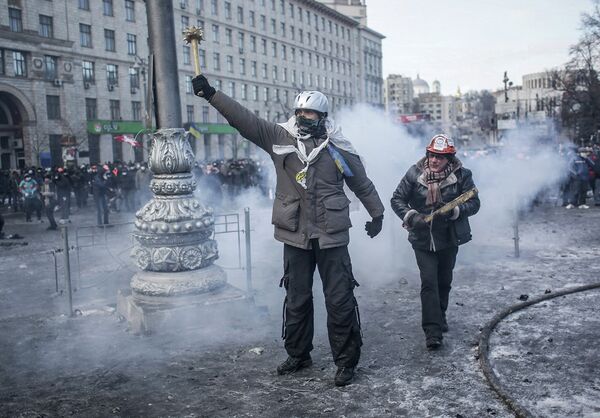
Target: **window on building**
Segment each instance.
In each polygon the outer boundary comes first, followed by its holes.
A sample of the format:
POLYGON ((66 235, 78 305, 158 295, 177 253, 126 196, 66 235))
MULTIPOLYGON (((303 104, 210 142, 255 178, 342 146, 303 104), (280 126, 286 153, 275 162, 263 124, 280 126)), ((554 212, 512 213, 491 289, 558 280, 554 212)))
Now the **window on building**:
POLYGON ((254 85, 252 87, 252 96, 254 101, 258 101, 258 86, 254 85))
POLYGON ((276 20, 272 18, 270 22, 271 22, 271 32, 272 34, 276 34, 276 20))
POLYGON ((185 78, 185 90, 186 94, 193 94, 192 76, 188 75, 186 75, 185 78))
POLYGON ((27 65, 24 53, 19 51, 13 51, 13 69, 15 77, 27 77, 27 65))
POLYGON ((256 36, 252 35, 250 37, 250 42, 251 52, 256 52, 256 36))
POLYGON ((134 92, 133 89, 137 89, 140 87, 139 78, 139 69, 137 68, 130 67, 129 70, 130 88, 132 89, 132 93, 134 92))
POLYGON ((228 93, 231 98, 235 98, 236 97, 235 90, 236 92, 235 86, 235 82, 230 81, 228 84, 228 93))
POLYGON ((202 123, 208 123, 209 121, 209 107, 207 106, 203 106, 202 109, 202 123))
POLYGON ((133 101, 131 102, 132 108, 132 120, 137 121, 141 121, 142 119, 141 102, 139 101, 133 101))
POLYGON ((22 32, 23 30, 22 19, 22 13, 20 9, 19 9, 11 7, 8 8, 9 14, 9 26, 11 31, 14 32, 22 32))
POLYGON ((5 51, 2 49, 0 49, 0 75, 4 75, 5 73, 5 51))
POLYGON ((60 105, 60 97, 55 95, 46 95, 47 112, 47 116, 48 120, 57 120, 61 118, 60 105))
POLYGON ((211 14, 215 16, 218 16, 218 0, 211 0, 211 14))
POLYGON ((113 0, 103 0, 103 14, 106 16, 112 16, 114 15, 113 10, 113 0))
POLYGON ((238 31, 238 47, 243 49, 245 45, 245 37, 244 33, 240 31, 239 33, 238 31))
POLYGON ((196 13, 199 14, 200 14, 200 12, 204 10, 204 0, 196 0, 196 13))
POLYGON ((282 37, 286 37, 286 26, 284 22, 281 22, 280 25, 280 32, 282 37))
POLYGON ((233 73, 234 69, 233 68, 233 56, 228 55, 226 59, 227 63, 227 71, 231 73, 233 73))
POLYGON ((91 48, 92 46, 92 37, 91 26, 86 24, 80 24, 82 23, 79 24, 80 30, 80 45, 83 47, 87 47, 91 48))
POLYGON ((113 86, 118 85, 118 66, 113 64, 108 64, 106 65, 107 77, 107 83, 109 86, 113 86))
POLYGON ((224 4, 225 19, 230 19, 232 18, 231 7, 231 3, 227 1, 224 4))
POLYGON ((213 52, 213 69, 217 71, 218 71, 221 69, 220 64, 220 53, 215 52, 214 54, 213 52))
POLYGON ((265 101, 269 101, 270 97, 270 91, 269 87, 264 87, 263 91, 264 93, 264 95, 263 96, 265 101))
POLYGON ((43 15, 39 15, 39 35, 46 38, 53 38, 53 18, 50 16, 43 15))
POLYGON ((261 38, 261 51, 263 55, 266 55, 267 53, 267 40, 265 38, 261 38))
POLYGON ((276 42, 272 42, 272 57, 276 58, 277 56, 277 44, 276 42))
POLYGON ((255 27, 255 12, 253 11, 249 11, 249 19, 250 27, 255 27))
POLYGON ((237 21, 239 24, 243 24, 244 22, 244 16, 243 7, 239 6, 237 8, 237 21))
POLYGON ((132 22, 136 21, 135 20, 135 1, 133 0, 125 0, 125 4, 126 20, 132 22))
POLYGON ((188 123, 190 123, 194 122, 194 106, 192 105, 186 105, 186 118, 188 123))
POLYGON ((266 17, 265 15, 261 15, 260 18, 260 27, 263 32, 267 31, 266 30, 266 17))
POLYGON ((182 31, 189 27, 189 17, 184 15, 181 16, 182 31))
POLYGON ((78 0, 78 5, 79 9, 86 10, 90 10, 89 0, 78 0))
POLYGON ((105 50, 114 52, 116 51, 115 34, 115 30, 106 29, 104 30, 105 44, 105 50))
POLYGON ((228 46, 232 46, 232 30, 228 28, 225 29, 226 41, 226 45, 228 46))
POLYGON ((247 84, 242 84, 241 89, 241 99, 243 100, 247 100, 247 84))
POLYGON ((202 49, 199 49, 199 54, 200 66, 204 68, 206 68, 206 51, 202 49))
POLYGON ((273 81, 277 81, 278 79, 278 67, 275 65, 273 65, 272 70, 272 75, 273 81))
POLYGON ((97 118, 97 99, 93 98, 87 98, 85 99, 86 109, 86 119, 89 120, 96 120, 97 118))
POLYGON ((288 80, 288 72, 287 68, 283 68, 282 73, 282 80, 283 82, 287 82, 288 80))
POLYGON ((213 42, 219 43, 219 26, 214 24, 212 26, 212 32, 213 42))
POLYGON ((257 77, 257 62, 255 61, 251 61, 251 76, 255 78, 257 77))
POLYGON ((246 59, 244 58, 239 58, 239 65, 240 75, 245 75, 246 73, 246 59))
POLYGON ((89 83, 93 83, 95 80, 94 62, 84 60, 82 64, 83 80, 85 82, 89 83))
POLYGON ((262 77, 263 79, 267 79, 267 64, 265 63, 262 64, 262 69, 261 74, 262 72, 262 77))
POLYGON ((190 46, 184 45, 183 48, 183 64, 188 65, 192 64, 191 63, 191 58, 190 53, 191 55, 191 50, 190 46))
POLYGON ((44 55, 44 78, 47 80, 53 80, 58 78, 57 67, 57 63, 58 59, 54 56, 50 56, 46 55, 45 57, 44 55))
POLYGON ((118 100, 109 100, 110 116, 112 121, 120 120, 121 118, 120 105, 120 101, 118 100))
POLYGON ((137 55, 137 38, 135 34, 131 34, 127 33, 127 39, 128 55, 137 55))

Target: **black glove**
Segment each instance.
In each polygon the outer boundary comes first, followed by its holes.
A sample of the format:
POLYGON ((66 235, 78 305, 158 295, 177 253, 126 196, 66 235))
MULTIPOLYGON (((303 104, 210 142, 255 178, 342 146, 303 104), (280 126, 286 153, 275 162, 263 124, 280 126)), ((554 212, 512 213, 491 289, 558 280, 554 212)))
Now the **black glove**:
POLYGON ((365 225, 365 230, 367 231, 367 235, 372 238, 376 236, 381 232, 382 228, 383 219, 383 215, 371 219, 373 220, 371 221, 367 221, 365 225))
POLYGON ((409 218, 407 224, 410 229, 420 230, 421 229, 425 229, 429 228, 429 225, 425 220, 423 215, 419 213, 416 213, 409 218))
POLYGON ((216 91, 209 83, 204 75, 198 75, 192 79, 193 90, 195 95, 202 97, 209 101, 211 100, 214 95, 216 91))

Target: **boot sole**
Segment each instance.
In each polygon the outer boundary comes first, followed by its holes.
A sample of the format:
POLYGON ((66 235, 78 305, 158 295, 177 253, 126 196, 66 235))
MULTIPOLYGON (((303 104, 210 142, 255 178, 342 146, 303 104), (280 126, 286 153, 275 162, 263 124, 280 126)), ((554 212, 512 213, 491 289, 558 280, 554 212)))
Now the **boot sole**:
POLYGON ((278 376, 279 375, 285 375, 292 374, 302 369, 309 367, 313 365, 312 359, 308 359, 303 361, 298 364, 298 367, 292 370, 281 370, 277 369, 278 376))

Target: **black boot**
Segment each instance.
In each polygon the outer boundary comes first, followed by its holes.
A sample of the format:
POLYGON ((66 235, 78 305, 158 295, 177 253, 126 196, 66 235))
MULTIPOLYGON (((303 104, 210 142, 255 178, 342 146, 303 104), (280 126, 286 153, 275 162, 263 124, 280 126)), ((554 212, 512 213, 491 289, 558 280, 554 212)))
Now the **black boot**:
POLYGON ((289 356, 286 360, 277 367, 277 373, 280 375, 292 374, 301 369, 308 367, 312 365, 312 360, 310 356, 303 358, 293 357, 289 356))
POLYGON ((334 382, 336 386, 344 386, 348 385, 352 382, 354 375, 355 367, 338 367, 335 377, 334 382))
POLYGON ((435 350, 439 349, 442 345, 442 337, 428 336, 426 338, 426 345, 427 349, 432 351, 435 350))

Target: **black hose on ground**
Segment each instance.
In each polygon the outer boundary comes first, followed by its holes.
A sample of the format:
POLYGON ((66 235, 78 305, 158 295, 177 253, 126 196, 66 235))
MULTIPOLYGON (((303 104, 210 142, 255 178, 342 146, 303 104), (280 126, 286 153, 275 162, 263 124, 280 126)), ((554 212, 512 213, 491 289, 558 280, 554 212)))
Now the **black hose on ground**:
POLYGON ((520 303, 508 307, 493 317, 491 321, 486 324, 482 330, 480 335, 478 352, 479 356, 479 362, 484 374, 490 385, 502 400, 517 417, 522 418, 532 418, 535 416, 525 408, 519 404, 517 400, 513 398, 503 386, 497 376, 494 372, 489 359, 489 339, 494 329, 499 322, 511 314, 532 305, 558 297, 579 292, 600 288, 600 282, 592 284, 571 288, 548 294, 520 303))

